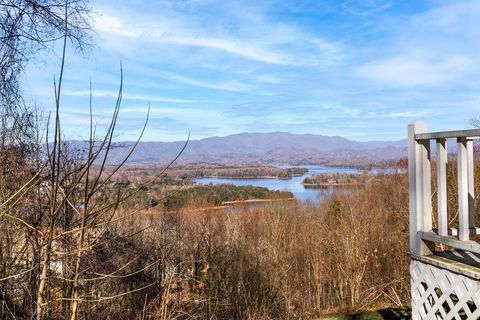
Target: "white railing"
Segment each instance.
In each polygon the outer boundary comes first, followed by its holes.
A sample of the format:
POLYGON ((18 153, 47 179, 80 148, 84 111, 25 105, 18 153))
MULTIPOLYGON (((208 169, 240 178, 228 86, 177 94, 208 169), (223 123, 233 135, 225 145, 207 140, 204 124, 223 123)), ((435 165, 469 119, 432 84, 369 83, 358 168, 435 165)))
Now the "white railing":
MULTIPOLYGON (((422 122, 415 122, 408 126, 409 145, 408 151, 409 191, 410 230, 410 249, 413 254, 426 255, 433 253, 433 243, 440 243, 455 248, 480 253, 480 243, 470 240, 470 235, 476 235, 480 233, 475 224, 473 143, 473 139, 480 139, 480 129, 459 131, 451 131, 426 133, 426 125, 422 122), (450 228, 448 219, 447 182, 447 142, 454 142, 457 146, 458 213, 458 228, 450 228), (436 147, 437 185, 437 228, 433 230, 432 223, 431 154, 430 145, 432 140, 436 143, 436 147)), ((456 211, 457 208, 449 208, 456 211)))

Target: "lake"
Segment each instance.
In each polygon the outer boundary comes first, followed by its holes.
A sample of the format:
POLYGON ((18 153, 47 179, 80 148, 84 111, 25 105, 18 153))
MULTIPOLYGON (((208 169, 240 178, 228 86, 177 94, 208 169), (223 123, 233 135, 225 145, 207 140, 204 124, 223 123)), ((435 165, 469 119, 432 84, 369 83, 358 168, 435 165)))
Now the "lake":
POLYGON ((300 165, 298 166, 278 166, 282 168, 299 167, 306 168, 309 170, 305 175, 291 178, 293 179, 246 179, 224 178, 202 178, 194 179, 195 183, 203 185, 208 184, 224 184, 226 183, 236 185, 250 185, 262 187, 265 187, 271 190, 289 191, 293 193, 296 198, 304 201, 308 200, 315 203, 319 203, 331 197, 334 191, 343 192, 350 190, 352 188, 333 187, 313 189, 315 188, 305 188, 302 184, 303 179, 307 176, 322 173, 330 173, 334 172, 347 173, 357 173, 360 171, 354 168, 339 167, 321 166, 300 165))

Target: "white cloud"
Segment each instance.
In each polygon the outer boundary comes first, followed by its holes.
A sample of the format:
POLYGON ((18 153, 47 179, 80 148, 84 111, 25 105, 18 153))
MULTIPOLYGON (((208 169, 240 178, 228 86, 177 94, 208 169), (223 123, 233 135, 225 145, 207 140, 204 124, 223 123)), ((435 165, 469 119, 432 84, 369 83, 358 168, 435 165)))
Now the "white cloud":
POLYGON ((219 32, 216 28, 205 26, 205 21, 196 21, 196 17, 186 16, 175 16, 176 20, 171 19, 153 20, 147 16, 137 13, 131 13, 129 19, 125 19, 118 15, 105 13, 95 21, 95 29, 100 35, 105 34, 103 45, 108 45, 113 49, 127 51, 128 47, 133 45, 132 40, 138 43, 138 45, 145 44, 149 46, 155 45, 170 44, 210 49, 242 57, 251 60, 270 64, 281 65, 304 66, 327 65, 343 58, 337 45, 306 33, 287 25, 277 24, 272 28, 269 22, 257 19, 258 26, 246 26, 241 30, 226 32, 219 32), (129 38, 130 40, 111 39, 112 35, 121 38, 129 38))
POLYGON ((200 36, 195 36, 184 34, 162 34, 155 37, 155 40, 161 42, 200 47, 222 50, 226 52, 244 57, 252 60, 274 64, 282 64, 286 65, 291 64, 295 64, 292 60, 292 58, 287 55, 269 50, 265 48, 261 48, 257 45, 253 45, 249 43, 239 40, 234 41, 225 39, 200 36))
POLYGON ((431 9, 413 16, 410 20, 411 23, 420 28, 430 27, 439 28, 444 32, 451 32, 455 33, 461 30, 471 33, 474 29, 478 35, 480 31, 480 26, 478 23, 478 14, 480 11, 480 2, 476 0, 469 0, 457 1, 459 0, 448 3, 446 0, 445 4, 431 9))
MULTIPOLYGON (((146 95, 128 94, 122 93, 122 98, 124 99, 139 100, 161 102, 185 104, 193 103, 197 102, 196 100, 182 99, 164 97, 151 95, 146 95)), ((118 98, 118 91, 94 90, 96 91, 92 91, 92 97, 101 97, 118 98)), ((87 90, 83 91, 64 91, 63 95, 67 96, 71 96, 86 97, 90 96, 90 91, 87 90)))
POLYGON ((334 105, 330 104, 328 105, 324 105, 323 104, 322 109, 331 111, 335 112, 331 114, 333 114, 336 116, 340 115, 345 116, 358 117, 361 113, 361 109, 357 108, 354 108, 341 105, 334 105))
POLYGON ((269 83, 273 84, 280 83, 284 80, 283 79, 269 75, 263 74, 265 75, 261 75, 256 78, 257 80, 262 82, 269 83))
MULTIPOLYGON (((175 117, 179 119, 191 118, 195 117, 196 119, 203 118, 210 118, 218 115, 217 111, 211 109, 201 108, 185 108, 163 107, 150 107, 150 115, 161 115, 166 116, 175 117)), ((143 107, 128 107, 126 108, 122 108, 120 112, 123 114, 146 114, 147 110, 143 107)))
POLYGON ((384 59, 381 59, 367 63, 357 68, 354 72, 355 75, 383 85, 402 86, 435 85, 442 84, 461 79, 465 72, 469 72, 470 68, 474 63, 468 57, 460 56, 453 56, 442 59, 437 59, 414 55, 406 55, 404 56, 396 56, 384 59))
POLYGON ((392 6, 392 0, 345 0, 342 4, 343 9, 352 14, 364 16, 373 14, 384 10, 392 6))
POLYGON ((251 90, 252 86, 242 83, 238 81, 232 80, 220 83, 212 83, 201 81, 194 79, 186 77, 170 72, 164 71, 156 72, 156 73, 169 79, 192 86, 210 89, 225 91, 238 92, 242 92, 251 90))
POLYGON ((480 8, 480 1, 449 1, 439 2, 440 5, 411 16, 407 20, 398 21, 396 26, 391 29, 387 38, 382 40, 376 55, 373 47, 368 49, 370 60, 355 68, 352 73, 357 77, 363 78, 382 85, 405 87, 427 86, 436 87, 448 85, 466 85, 470 82, 475 82, 476 75, 480 72, 480 43, 478 39, 480 32, 479 16, 480 8))
POLYGON ((109 33, 113 33, 121 36, 133 38, 138 38, 142 36, 143 31, 140 29, 126 24, 123 20, 118 17, 113 16, 105 14, 95 16, 94 27, 96 31, 101 33, 105 32, 109 33))

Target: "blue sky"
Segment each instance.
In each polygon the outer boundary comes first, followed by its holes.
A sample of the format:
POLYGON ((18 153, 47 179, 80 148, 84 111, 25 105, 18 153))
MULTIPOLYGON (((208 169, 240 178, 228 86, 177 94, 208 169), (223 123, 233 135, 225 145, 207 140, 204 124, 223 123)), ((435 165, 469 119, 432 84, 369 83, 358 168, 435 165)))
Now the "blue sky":
MULTIPOLYGON (((123 1, 101 0, 90 3, 94 13, 95 46, 83 56, 69 51, 66 67, 62 104, 63 129, 66 136, 73 139, 87 137, 89 82, 93 83, 95 122, 101 131, 112 111, 119 83, 119 65, 123 63, 124 83, 122 108, 117 140, 133 140, 138 135, 150 104, 150 121, 143 141, 165 141, 184 140, 190 131, 193 139, 247 132, 283 131, 343 136, 355 140, 385 140, 405 138, 407 123, 419 119, 424 120, 431 131, 468 128, 470 118, 480 115, 480 1, 442 0, 259 0, 255 1, 205 0, 123 1)), ((52 80, 59 67, 59 56, 54 54, 30 65, 25 75, 25 89, 31 99, 47 112, 53 104, 52 80)))

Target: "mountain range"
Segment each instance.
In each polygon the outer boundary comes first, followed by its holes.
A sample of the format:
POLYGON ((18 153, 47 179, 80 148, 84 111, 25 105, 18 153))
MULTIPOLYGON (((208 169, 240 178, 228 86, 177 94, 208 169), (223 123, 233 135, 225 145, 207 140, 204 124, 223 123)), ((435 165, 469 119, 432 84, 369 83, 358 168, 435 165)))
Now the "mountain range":
MULTIPOLYGON (((312 164, 358 166, 360 165, 377 164, 387 161, 395 161, 407 155, 407 140, 391 141, 372 141, 362 142, 350 140, 339 136, 328 136, 308 134, 295 134, 284 132, 273 132, 271 133, 243 133, 220 137, 212 137, 199 140, 192 140, 188 142, 185 149, 175 164, 190 164, 209 163, 225 165, 236 165, 261 164, 268 165, 291 164, 312 164)), ((140 142, 128 161, 128 165, 161 165, 169 162, 178 154, 184 145, 184 141, 176 142, 140 142)), ((120 163, 134 143, 130 142, 116 142, 109 154, 108 163, 113 164, 120 163)))

